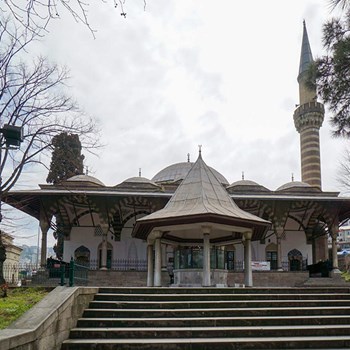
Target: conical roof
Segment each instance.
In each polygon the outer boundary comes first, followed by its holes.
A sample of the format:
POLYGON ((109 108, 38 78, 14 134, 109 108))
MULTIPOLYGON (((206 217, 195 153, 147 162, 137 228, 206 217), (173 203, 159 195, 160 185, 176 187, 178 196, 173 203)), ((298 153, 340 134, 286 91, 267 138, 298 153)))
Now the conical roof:
POLYGON ((149 232, 156 227, 162 226, 181 225, 187 223, 214 222, 218 224, 241 226, 253 229, 261 225, 264 229, 270 225, 270 223, 256 216, 242 210, 237 206, 211 170, 202 159, 200 153, 198 158, 185 178, 179 186, 172 197, 164 208, 138 220, 134 228, 133 235, 140 238, 149 232))
POLYGON ((309 66, 313 61, 313 58, 310 45, 305 21, 303 23, 303 34, 301 51, 299 69, 299 76, 308 70, 309 66))

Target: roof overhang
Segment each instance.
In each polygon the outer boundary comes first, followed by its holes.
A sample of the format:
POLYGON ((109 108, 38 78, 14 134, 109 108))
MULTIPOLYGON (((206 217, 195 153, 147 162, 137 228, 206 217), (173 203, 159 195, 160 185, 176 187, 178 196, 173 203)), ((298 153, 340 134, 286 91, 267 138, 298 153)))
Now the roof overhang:
POLYGON ((222 216, 215 214, 206 213, 204 214, 183 216, 179 217, 155 219, 148 220, 147 217, 137 220, 133 230, 132 236, 138 238, 145 240, 149 239, 154 240, 153 236, 154 232, 161 232, 163 238, 169 241, 179 242, 198 243, 203 241, 203 233, 202 226, 210 227, 210 239, 212 243, 222 243, 228 241, 236 240, 241 238, 243 233, 248 231, 252 231, 252 240, 259 240, 263 238, 265 233, 270 228, 271 223, 267 221, 256 221, 244 220, 237 218, 222 216))

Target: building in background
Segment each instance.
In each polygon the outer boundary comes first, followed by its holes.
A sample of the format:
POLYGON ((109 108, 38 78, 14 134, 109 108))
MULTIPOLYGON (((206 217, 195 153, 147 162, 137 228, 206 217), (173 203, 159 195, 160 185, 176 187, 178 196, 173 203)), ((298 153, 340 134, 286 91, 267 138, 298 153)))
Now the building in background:
POLYGON ((2 241, 5 247, 6 253, 6 259, 3 265, 3 271, 4 279, 9 282, 17 280, 19 271, 18 269, 22 248, 21 248, 13 244, 14 239, 11 235, 7 234, 2 231, 1 236, 2 241))

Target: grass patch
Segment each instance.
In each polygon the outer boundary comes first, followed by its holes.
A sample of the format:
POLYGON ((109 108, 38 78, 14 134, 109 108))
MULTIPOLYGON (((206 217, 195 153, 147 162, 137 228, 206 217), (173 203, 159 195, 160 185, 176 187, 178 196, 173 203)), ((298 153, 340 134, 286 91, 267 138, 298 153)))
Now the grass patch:
POLYGON ((5 298, 0 298, 0 329, 4 329, 11 323, 17 319, 27 311, 34 305, 46 296, 50 292, 44 288, 25 288, 20 288, 8 289, 8 296, 5 298))
POLYGON ((343 277, 346 282, 350 282, 350 273, 347 271, 344 271, 341 273, 342 279, 343 277))

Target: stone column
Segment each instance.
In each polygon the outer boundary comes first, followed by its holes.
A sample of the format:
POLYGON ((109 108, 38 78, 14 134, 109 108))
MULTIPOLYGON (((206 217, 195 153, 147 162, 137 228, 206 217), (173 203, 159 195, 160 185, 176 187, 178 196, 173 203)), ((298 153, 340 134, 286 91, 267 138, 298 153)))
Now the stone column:
POLYGON ((211 286, 210 265, 210 227, 202 227, 203 237, 203 272, 202 285, 203 287, 207 287, 211 286))
POLYGON ((102 236, 101 253, 101 266, 100 270, 107 270, 107 249, 108 245, 107 238, 108 227, 103 226, 103 228, 101 225, 102 232, 102 236))
POLYGON ((284 231, 283 227, 277 227, 275 230, 276 237, 277 243, 277 270, 279 271, 283 271, 282 264, 282 245, 281 247, 282 236, 284 232, 284 231))
POLYGON ((40 261, 41 261, 40 265, 43 267, 46 266, 47 254, 47 233, 49 229, 49 226, 46 221, 40 221, 41 237, 41 257, 40 261))
POLYGON ((251 261, 252 263, 251 243, 252 232, 248 231, 243 234, 244 240, 244 277, 245 285, 252 288, 253 284, 252 271, 252 266, 251 261))
POLYGON ((152 244, 148 244, 147 249, 147 287, 153 287, 154 278, 154 274, 153 253, 153 246, 152 244))
POLYGON ((331 228, 332 247, 332 263, 333 271, 331 272, 340 272, 338 268, 339 267, 338 263, 337 248, 337 244, 338 226, 337 224, 333 224, 331 228))
POLYGON ((157 287, 161 287, 161 270, 162 258, 161 245, 161 241, 160 232, 155 240, 155 250, 154 277, 154 286, 157 287))

